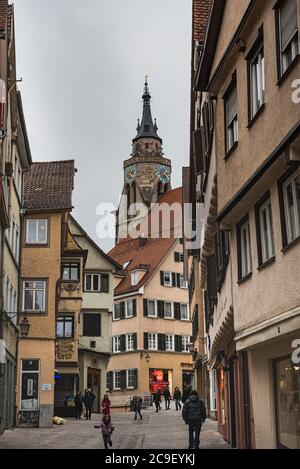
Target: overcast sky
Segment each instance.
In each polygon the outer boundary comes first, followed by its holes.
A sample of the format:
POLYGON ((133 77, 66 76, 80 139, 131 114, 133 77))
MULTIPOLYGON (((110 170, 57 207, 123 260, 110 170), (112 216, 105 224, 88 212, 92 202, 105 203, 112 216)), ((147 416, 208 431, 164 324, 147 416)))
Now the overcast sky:
POLYGON ((191 19, 191 0, 15 0, 15 11, 17 54, 17 74, 24 79, 19 87, 22 93, 25 113, 33 160, 38 161, 66 159, 75 159, 78 171, 75 181, 74 204, 74 216, 105 251, 112 247, 112 241, 97 240, 96 231, 97 220, 96 207, 100 202, 111 202, 117 205, 123 182, 122 162, 131 154, 131 142, 136 133, 137 118, 141 117, 144 76, 148 74, 152 103, 153 117, 157 117, 159 134, 163 139, 166 157, 171 158, 173 165, 173 187, 181 186, 181 166, 188 164, 191 19))

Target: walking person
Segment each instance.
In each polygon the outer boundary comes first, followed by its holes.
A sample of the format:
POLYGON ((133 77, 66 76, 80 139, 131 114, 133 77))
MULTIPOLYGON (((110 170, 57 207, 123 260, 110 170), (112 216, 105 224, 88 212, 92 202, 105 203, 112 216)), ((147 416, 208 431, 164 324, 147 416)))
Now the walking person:
POLYGON ((200 443, 200 436, 202 425, 206 419, 206 411, 205 406, 203 402, 199 397, 197 391, 192 391, 189 398, 185 403, 183 408, 182 415, 184 421, 189 427, 189 449, 199 449, 200 443))
POLYGON ((169 388, 170 387, 165 387, 164 391, 163 392, 164 397, 165 401, 165 410, 169 410, 170 409, 171 395, 169 388))
POLYGON ((112 424, 110 415, 105 415, 99 425, 95 425, 95 428, 100 428, 102 433, 103 440, 105 449, 108 449, 108 446, 112 447, 112 441, 111 437, 114 430, 114 426, 112 424))
POLYGON ((133 409, 135 413, 135 420, 137 420, 137 416, 139 415, 140 416, 140 420, 142 420, 142 416, 141 412, 143 403, 142 398, 135 398, 134 401, 133 409))
POLYGON ((174 399, 176 407, 176 411, 181 410, 181 401, 182 395, 181 397, 181 392, 177 386, 174 391, 173 399, 174 399))
POLYGON ((105 415, 110 415, 110 409, 111 401, 110 401, 108 396, 107 393, 104 397, 102 401, 102 414, 105 415))
POLYGON ((86 411, 86 412, 85 416, 87 420, 91 420, 92 408, 95 398, 95 396, 91 389, 88 389, 85 394, 83 399, 86 411))
POLYGON ((75 414, 76 420, 82 419, 81 418, 81 416, 83 408, 83 401, 82 397, 81 392, 78 392, 75 397, 74 399, 75 409, 75 414))
POLYGON ((161 392, 159 388, 154 395, 153 399, 156 407, 156 412, 158 413, 161 408, 161 392))

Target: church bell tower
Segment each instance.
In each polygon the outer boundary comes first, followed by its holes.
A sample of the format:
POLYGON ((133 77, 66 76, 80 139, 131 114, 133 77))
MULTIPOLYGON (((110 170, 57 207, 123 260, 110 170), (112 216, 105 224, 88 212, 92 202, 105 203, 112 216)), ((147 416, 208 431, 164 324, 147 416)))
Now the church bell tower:
POLYGON ((116 227, 116 239, 118 243, 120 230, 134 218, 138 221, 138 215, 135 211, 135 204, 142 204, 150 210, 152 204, 156 203, 163 194, 171 189, 171 160, 164 158, 162 140, 158 135, 158 128, 156 122, 156 118, 153 123, 151 108, 151 96, 149 90, 148 82, 146 77, 144 89, 142 121, 138 120, 137 133, 132 142, 132 153, 130 158, 124 161, 124 183, 121 201, 117 214, 116 227), (122 199, 124 200, 126 195, 126 204, 122 203, 122 199))

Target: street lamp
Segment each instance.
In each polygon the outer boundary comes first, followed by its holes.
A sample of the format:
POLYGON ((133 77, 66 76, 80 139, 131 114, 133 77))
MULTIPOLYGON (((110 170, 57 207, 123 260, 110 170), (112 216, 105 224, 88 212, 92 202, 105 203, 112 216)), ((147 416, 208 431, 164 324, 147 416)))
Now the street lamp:
POLYGON ((148 353, 145 355, 145 359, 147 363, 149 363, 151 359, 150 355, 148 353))
MULTIPOLYGON (((30 326, 30 324, 25 313, 23 320, 20 323, 20 329, 22 337, 27 337, 29 332, 30 326)), ((22 313, 17 312, 17 313, 3 311, 0 315, 1 319, 9 319, 11 320, 17 317, 22 313)))
POLYGON ((188 348, 191 354, 193 354, 197 349, 195 348, 195 344, 197 341, 202 344, 205 345, 207 342, 207 338, 196 338, 188 344, 188 348))

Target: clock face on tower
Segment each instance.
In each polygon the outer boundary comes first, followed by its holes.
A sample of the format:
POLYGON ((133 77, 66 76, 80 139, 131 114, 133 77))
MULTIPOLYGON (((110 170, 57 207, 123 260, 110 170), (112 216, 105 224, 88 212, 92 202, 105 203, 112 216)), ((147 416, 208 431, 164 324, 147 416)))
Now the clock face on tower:
POLYGON ((130 166, 125 168, 125 182, 129 184, 130 184, 135 180, 137 173, 136 169, 136 165, 132 165, 130 166))
POLYGON ((165 165, 159 164, 157 167, 156 174, 159 179, 162 183, 169 183, 171 178, 171 174, 170 167, 165 165))

